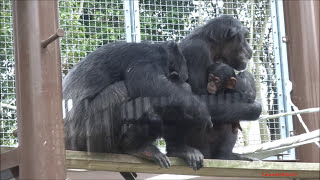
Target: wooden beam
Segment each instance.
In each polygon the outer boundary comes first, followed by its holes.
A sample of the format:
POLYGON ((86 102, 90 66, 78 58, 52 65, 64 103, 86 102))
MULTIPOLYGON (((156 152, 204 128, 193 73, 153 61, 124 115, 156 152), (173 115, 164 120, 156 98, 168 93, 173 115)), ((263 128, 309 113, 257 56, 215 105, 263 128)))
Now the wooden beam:
MULTIPOLYGON (((287 162, 266 162, 258 161, 254 162, 230 160, 214 160, 208 159, 204 160, 204 167, 198 171, 192 170, 182 159, 171 157, 170 159, 172 167, 168 168, 162 168, 150 161, 140 159, 134 156, 121 154, 115 154, 93 153, 74 151, 67 151, 67 165, 68 169, 98 170, 100 171, 131 172, 150 173, 159 174, 179 174, 190 175, 207 176, 230 177, 263 177, 262 174, 275 173, 273 174, 281 173, 294 174, 293 178, 313 178, 317 179, 320 178, 319 174, 320 170, 320 163, 309 163, 287 162)), ((288 176, 267 176, 277 178, 281 177, 288 178, 288 176)))
POLYGON ((3 150, 1 147, 1 152, 0 156, 1 164, 0 169, 1 171, 18 166, 19 164, 19 149, 17 148, 12 149, 6 148, 4 146, 3 150))
MULTIPOLYGON (((95 153, 75 151, 66 150, 66 163, 69 171, 77 170, 94 171, 103 171, 126 172, 151 173, 156 174, 177 174, 190 175, 205 176, 228 177, 263 177, 262 174, 267 175, 270 173, 273 174, 281 173, 279 174, 292 174, 297 176, 268 176, 268 178, 305 178, 320 179, 320 164, 318 163, 283 162, 273 162, 257 161, 253 162, 233 160, 222 160, 204 159, 204 167, 198 171, 193 170, 182 160, 178 158, 172 157, 169 158, 171 162, 172 167, 168 168, 162 168, 150 161, 141 159, 134 156, 122 154, 99 153, 95 153)), ((7 151, 11 148, 5 148, 1 147, 1 152, 7 151)))

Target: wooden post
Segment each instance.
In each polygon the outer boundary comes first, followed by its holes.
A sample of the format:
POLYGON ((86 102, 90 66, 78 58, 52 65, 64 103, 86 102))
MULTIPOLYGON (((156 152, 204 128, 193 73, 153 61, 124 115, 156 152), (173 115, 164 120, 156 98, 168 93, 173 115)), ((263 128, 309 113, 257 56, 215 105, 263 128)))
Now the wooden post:
POLYGON ((50 41, 45 48, 40 43, 46 40, 55 33, 58 28, 58 23, 57 0, 44 1, 36 0, 29 1, 21 0, 13 0, 14 34, 16 75, 18 124, 19 152, 19 179, 65 179, 66 175, 64 137, 64 132, 62 114, 62 105, 61 64, 59 46, 59 41, 50 41))
MULTIPOLYGON (((284 9, 287 40, 286 38, 287 45, 289 66, 290 79, 293 83, 292 100, 295 105, 300 109, 320 107, 320 95, 319 91, 320 87, 319 85, 320 81, 319 66, 319 47, 320 49, 319 40, 319 10, 320 8, 318 0, 301 0, 289 1, 283 1, 284 9)), ((314 144, 309 144, 297 148, 297 159, 306 162, 319 162, 319 148, 314 144)), ((305 114, 302 117, 308 128, 311 132, 312 131, 320 128, 320 112, 315 113, 305 114)), ((294 119, 295 134, 300 134, 305 133, 305 131, 297 119, 294 119)))

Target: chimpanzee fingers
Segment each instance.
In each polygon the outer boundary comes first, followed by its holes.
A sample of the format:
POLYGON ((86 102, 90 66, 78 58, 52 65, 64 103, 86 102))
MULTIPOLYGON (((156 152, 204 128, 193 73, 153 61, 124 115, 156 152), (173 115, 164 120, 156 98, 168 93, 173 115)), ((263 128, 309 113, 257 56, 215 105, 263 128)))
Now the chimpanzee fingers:
POLYGON ((197 163, 196 159, 195 158, 194 156, 192 159, 192 167, 194 171, 198 170, 197 163))
POLYGON ((191 167, 194 171, 195 169, 195 171, 199 169, 198 166, 197 157, 194 155, 196 154, 188 153, 187 158, 187 160, 186 160, 190 168, 191 167))
POLYGON ((199 157, 201 156, 197 157, 197 170, 201 169, 203 166, 203 157, 199 157))
POLYGON ((186 161, 190 168, 194 169, 194 161, 191 154, 189 152, 188 155, 186 157, 186 161))
POLYGON ((204 167, 204 157, 202 155, 202 159, 200 156, 200 168, 204 167))
POLYGON ((167 168, 171 167, 171 163, 168 157, 166 156, 165 155, 166 164, 169 165, 165 168, 167 168))

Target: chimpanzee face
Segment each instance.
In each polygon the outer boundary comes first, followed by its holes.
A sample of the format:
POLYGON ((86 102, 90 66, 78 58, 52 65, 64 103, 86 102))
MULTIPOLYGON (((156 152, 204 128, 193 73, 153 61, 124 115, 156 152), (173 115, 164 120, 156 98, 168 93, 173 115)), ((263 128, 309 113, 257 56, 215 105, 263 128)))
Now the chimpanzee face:
POLYGON ((248 31, 246 28, 242 27, 234 36, 222 43, 225 43, 223 44, 220 56, 222 61, 225 63, 229 65, 233 68, 237 70, 243 70, 246 68, 248 60, 252 57, 252 51, 247 41, 248 31))
POLYGON ((218 90, 222 88, 222 81, 219 77, 214 75, 210 73, 208 75, 208 79, 207 90, 209 94, 215 94, 218 90))

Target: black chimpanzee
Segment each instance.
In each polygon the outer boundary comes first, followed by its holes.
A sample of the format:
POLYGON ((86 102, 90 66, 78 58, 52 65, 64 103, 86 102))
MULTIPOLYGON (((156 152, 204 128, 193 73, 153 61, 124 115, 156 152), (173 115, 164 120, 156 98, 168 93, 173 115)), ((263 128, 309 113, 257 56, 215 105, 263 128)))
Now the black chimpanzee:
MULTIPOLYGON (((238 70, 242 70, 246 68, 247 62, 252 56, 252 51, 246 39, 249 32, 239 21, 230 16, 223 15, 209 21, 204 25, 197 28, 188 36, 179 43, 179 45, 186 60, 189 74, 188 82, 192 88, 192 92, 199 95, 207 91, 207 68, 213 63, 217 61, 221 61, 238 70)), ((236 141, 237 135, 233 134, 232 129, 232 124, 241 120, 256 120, 259 116, 262 110, 261 104, 255 101, 253 103, 232 101, 232 98, 216 98, 209 96, 212 98, 205 99, 214 125, 210 136, 207 132, 208 137, 222 137, 220 138, 211 138, 210 149, 200 148, 205 157, 228 159, 244 159, 241 157, 231 153, 236 141), (213 152, 224 151, 226 153, 219 153, 209 156, 208 153, 203 151, 205 149, 213 152)), ((168 134, 166 139, 168 156, 175 156, 184 158, 193 153, 189 153, 183 148, 176 147, 184 147, 175 143, 189 144, 184 141, 178 141, 174 139, 176 136, 168 134), (173 138, 173 140, 168 139, 173 138)), ((193 130, 188 133, 191 141, 191 136, 196 137, 194 141, 198 140, 199 144, 206 145, 209 141, 203 139, 203 143, 200 143, 201 133, 192 131, 199 131, 195 128, 193 129, 177 130, 176 132, 193 130), (195 134, 198 136, 193 136, 195 134)), ((202 159, 192 163, 197 165, 201 164, 202 159)), ((226 97, 229 97, 230 93, 226 93, 226 97)), ((216 96, 220 97, 221 95, 216 96)))
MULTIPOLYGON (((242 130, 239 122, 240 118, 237 122, 233 121, 229 122, 227 119, 223 122, 215 123, 213 128, 208 130, 204 133, 199 133, 197 129, 195 128, 192 129, 188 128, 189 132, 185 138, 185 143, 200 150, 204 156, 204 158, 223 159, 247 160, 252 161, 251 159, 231 152, 236 142, 237 138, 238 129, 242 130)), ((217 97, 218 95, 223 97, 219 99, 226 99, 227 94, 231 100, 225 100, 231 103, 237 103, 241 102, 246 103, 253 103, 256 97, 256 90, 254 77, 248 71, 241 72, 236 75, 233 69, 228 65, 221 62, 216 62, 208 67, 207 72, 208 80, 207 87, 207 91, 209 94, 213 94, 217 97)), ((213 102, 209 102, 208 106, 217 106, 217 103, 213 102)), ((213 109, 212 107, 209 109, 213 109)))
POLYGON ((227 93, 226 92, 234 93, 238 94, 240 99, 237 101, 252 103, 254 102, 256 95, 256 91, 254 77, 247 71, 240 72, 237 76, 233 69, 228 65, 224 63, 220 62, 215 62, 215 63, 209 66, 207 70, 208 78, 207 91, 211 94, 215 94, 221 92, 227 93))
MULTIPOLYGON (((71 149, 104 152, 119 152, 119 138, 121 134, 121 126, 123 122, 119 117, 121 104, 128 101, 128 94, 129 88, 138 89, 142 91, 148 91, 144 96, 155 96, 151 91, 161 92, 163 91, 168 92, 169 88, 161 83, 157 84, 148 75, 150 71, 144 63, 125 69, 130 72, 133 68, 141 69, 139 72, 145 81, 138 83, 130 82, 132 87, 127 86, 129 81, 119 82, 121 79, 126 80, 124 75, 119 74, 116 67, 119 66, 122 59, 160 59, 164 55, 159 51, 145 51, 133 49, 131 53, 122 48, 114 48, 113 45, 106 45, 90 55, 77 66, 66 77, 63 82, 65 99, 73 99, 73 108, 67 114, 65 119, 66 135, 66 148, 71 149), (105 61, 105 59, 116 59, 113 61, 105 61), (143 83, 148 83, 149 86, 143 86, 143 83), (104 69, 107 65, 109 69, 104 69), (112 78, 113 82, 109 79, 112 78)), ((246 68, 247 60, 251 58, 252 52, 246 40, 247 30, 243 27, 239 21, 228 16, 221 16, 210 21, 205 25, 194 30, 190 36, 180 42, 179 46, 186 60, 188 69, 189 83, 194 93, 200 94, 200 89, 207 89, 207 83, 206 71, 210 64, 219 60, 224 62, 236 69, 240 70, 246 68)), ((215 127, 216 131, 212 131, 216 137, 222 137, 226 139, 218 139, 214 142, 211 142, 210 146, 220 147, 231 151, 234 145, 234 135, 231 131, 232 127, 230 123, 242 120, 253 120, 257 119, 261 112, 261 106, 258 102, 250 103, 238 102, 232 103, 222 100, 216 105, 209 105, 208 108, 215 124, 223 124, 215 127), (229 121, 224 124, 225 120, 229 121)), ((201 152, 182 141, 170 141, 170 137, 167 150, 169 154, 184 158, 193 168, 198 169, 202 166, 203 157, 201 152)), ((206 108, 190 93, 177 88, 179 90, 169 95, 185 98, 188 102, 191 98, 197 103, 187 103, 190 108, 200 109, 204 111, 195 113, 191 118, 198 116, 207 117, 206 108)), ((146 142, 147 146, 141 146, 138 152, 144 153, 150 147, 155 148, 148 143, 148 138, 139 138, 139 132, 131 139, 138 144, 146 142)), ((160 160, 165 164, 170 165, 165 155, 155 150, 155 154, 146 153, 144 156, 154 159, 160 164, 160 160)), ((175 135, 178 135, 185 127, 181 123, 181 129, 175 135)), ((166 74, 161 80, 168 82, 166 74)), ((169 137, 174 135, 174 132, 168 133, 169 137)), ((191 135, 189 129, 184 131, 191 135)), ((175 83, 169 83, 175 88, 175 83)))
MULTIPOLYGON (((189 124, 175 124, 173 119, 179 119, 179 116, 176 116, 177 109, 170 108, 165 108, 165 100, 163 98, 162 111, 156 110, 150 111, 155 116, 160 116, 152 120, 144 119, 143 113, 150 113, 149 109, 156 108, 149 103, 153 99, 141 98, 137 98, 125 104, 126 114, 122 116, 123 119, 134 120, 142 116, 140 120, 130 122, 132 126, 128 131, 125 136, 121 138, 122 142, 121 145, 128 149, 134 145, 141 146, 133 137, 141 133, 146 136, 157 137, 164 137, 166 141, 168 149, 172 149, 172 144, 175 145, 180 143, 180 146, 174 146, 173 148, 180 148, 184 150, 185 156, 189 156, 189 158, 184 158, 190 166, 196 170, 202 166, 202 152, 205 158, 206 158, 253 160, 233 153, 232 150, 235 143, 238 131, 241 127, 238 120, 219 122, 211 129, 204 131, 189 124), (233 142, 230 144, 223 144, 223 138, 233 142), (229 132, 221 131, 221 127, 229 130, 229 132), (221 137, 219 135, 231 133, 230 135, 221 137), (158 136, 153 136, 156 131, 158 136), (200 153, 197 149, 201 151, 200 153)), ((207 91, 202 94, 212 94, 216 96, 206 97, 210 102, 206 100, 208 106, 212 109, 212 106, 219 106, 218 99, 226 101, 226 103, 253 103, 255 99, 256 93, 255 82, 253 76, 247 71, 239 73, 237 77, 233 68, 226 64, 221 62, 215 62, 208 67, 207 72, 207 91)), ((176 73, 172 72, 172 76, 169 76, 169 80, 177 82, 176 73)), ((143 152, 150 155, 150 159, 157 158, 152 156, 153 150, 150 149, 143 152)), ((182 83, 187 91, 191 91, 187 83, 182 83)), ((183 156, 180 154, 174 154, 174 156, 183 156)), ((160 165, 167 163, 160 161, 160 165)), ((167 153, 172 156, 172 152, 167 153)))
MULTIPOLYGON (((209 94, 215 94, 218 92, 224 92, 224 93, 229 90, 230 91, 237 91, 237 89, 233 89, 236 87, 237 81, 236 75, 233 68, 221 62, 215 62, 215 63, 209 66, 207 70, 207 75, 208 79, 207 90, 209 94)), ((239 128, 242 132, 242 129, 240 125, 240 122, 234 122, 236 123, 232 123, 232 133, 237 134, 239 128)), ((250 87, 245 87, 248 88, 250 87)))
MULTIPOLYGON (((166 107, 179 107, 179 115, 183 121, 174 121, 178 124, 183 124, 187 121, 198 127, 202 128, 207 126, 212 127, 209 113, 204 103, 203 103, 189 91, 185 91, 180 85, 169 80, 168 77, 173 73, 183 82, 188 79, 188 73, 185 60, 181 52, 176 43, 172 42, 159 44, 141 43, 114 43, 105 45, 99 48, 77 64, 67 75, 63 81, 63 95, 65 100, 71 99, 73 104, 71 110, 67 112, 65 119, 66 143, 66 148, 69 149, 96 152, 120 152, 119 147, 123 147, 119 140, 121 132, 122 121, 115 115, 119 109, 112 105, 130 98, 143 97, 166 97, 167 100, 166 107), (123 81, 126 89, 120 92, 127 96, 119 98, 110 93, 109 86, 117 83, 123 81), (110 106, 114 109, 105 109, 110 106)), ((154 138, 159 136, 155 131, 153 137, 139 132, 144 129, 136 126, 128 131, 134 142, 133 146, 126 146, 123 148, 124 152, 149 158, 148 153, 143 153, 148 150, 152 151, 153 156, 160 157, 153 159, 158 163, 167 167, 169 166, 166 156, 161 153, 153 144, 154 138), (138 133, 131 133, 133 131, 138 133)), ((146 113, 147 117, 143 118, 157 121, 158 116, 154 113, 146 113)))
MULTIPOLYGON (((208 78, 207 90, 209 94, 215 94, 220 92, 225 93, 229 93, 233 94, 232 98, 234 98, 239 102, 244 102, 253 103, 255 99, 256 95, 256 91, 254 77, 248 72, 246 71, 239 73, 237 77, 233 68, 226 64, 221 62, 216 62, 209 66, 207 70, 208 78)), ((240 126, 239 122, 231 124, 233 128, 232 132, 237 135, 238 129, 242 130, 241 126, 240 126)))

